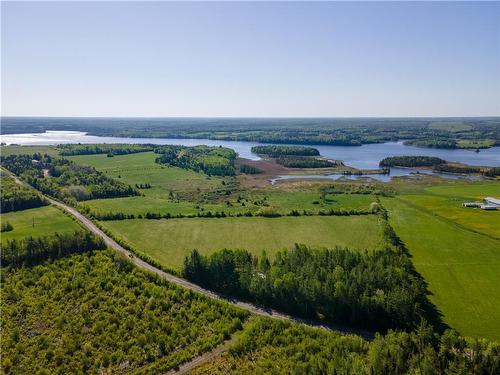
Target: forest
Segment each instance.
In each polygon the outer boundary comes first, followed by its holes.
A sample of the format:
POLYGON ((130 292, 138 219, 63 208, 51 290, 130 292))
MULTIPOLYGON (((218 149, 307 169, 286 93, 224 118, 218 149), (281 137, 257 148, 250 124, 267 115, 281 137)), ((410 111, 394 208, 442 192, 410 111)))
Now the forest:
POLYGON ((64 144, 57 146, 60 155, 65 156, 83 155, 100 154, 106 154, 110 157, 116 155, 123 155, 140 152, 153 151, 155 146, 150 144, 64 144))
POLYGON ((432 138, 428 139, 421 139, 405 141, 404 144, 409 145, 420 147, 431 148, 453 149, 458 148, 457 142, 453 139, 441 138, 432 138))
POLYGON ((377 334, 371 342, 356 336, 347 336, 280 321, 263 318, 258 318, 246 328, 238 341, 232 346, 227 354, 195 370, 192 375, 213 374, 309 374, 313 375, 326 374, 383 375, 418 374, 438 375, 445 374, 496 374, 500 372, 500 345, 482 340, 465 339, 452 330, 448 330, 442 335, 435 334, 429 325, 421 324, 412 332, 390 331, 384 336, 377 334))
POLYGON ((149 273, 137 269, 124 257, 108 250, 68 255, 52 261, 46 261, 37 265, 20 267, 2 265, 2 343, 0 347, 3 374, 55 374, 120 373, 135 371, 135 373, 163 373, 196 356, 212 349, 241 327, 248 314, 225 303, 216 301, 175 286, 149 273))
POLYGON ((264 172, 259 168, 252 165, 245 164, 241 164, 239 167, 239 169, 240 173, 247 174, 259 174, 264 172))
POLYGON ((234 160, 236 159, 236 153, 231 149, 220 147, 198 146, 191 147, 167 145, 156 147, 154 151, 160 155, 156 160, 157 163, 164 164, 191 170, 204 172, 208 175, 225 176, 235 176, 234 160))
POLYGON ((3 213, 22 210, 46 205, 49 203, 35 190, 30 188, 16 183, 15 180, 3 171, 0 171, 1 184, 0 185, 0 212, 3 213))
POLYGON ((32 155, 11 155, 0 159, 2 165, 15 174, 24 178, 26 182, 43 193, 62 200, 73 199, 77 201, 81 201, 90 199, 132 196, 141 194, 136 189, 117 180, 111 178, 91 167, 79 165, 67 159, 53 157, 37 153, 32 155))
POLYGON ((247 251, 226 249, 204 256, 194 249, 185 259, 183 271, 184 277, 207 288, 238 297, 287 312, 314 319, 321 317, 326 321, 371 329, 384 330, 391 328, 414 329, 425 316, 428 303, 425 282, 415 271, 408 255, 402 251, 388 249, 371 252, 355 252, 345 248, 325 249, 312 249, 302 245, 297 245, 291 251, 285 250, 278 253, 274 259, 270 259, 264 254, 257 258, 247 251))
POLYGON ((287 155, 302 156, 318 156, 320 155, 319 151, 315 148, 302 146, 292 146, 270 145, 264 146, 254 146, 251 148, 251 152, 261 155, 264 155, 272 157, 278 157, 287 155))
POLYGON ((80 230, 69 234, 59 234, 57 233, 53 236, 40 237, 34 238, 30 236, 20 240, 8 240, 6 244, 2 246, 1 259, 2 266, 16 266, 37 264, 43 260, 60 258, 69 254, 87 252, 95 250, 104 250, 106 246, 103 240, 93 235, 89 232, 80 230))
POLYGON ((337 166, 337 163, 324 159, 312 157, 302 156, 281 156, 276 159, 276 162, 281 165, 288 168, 326 168, 333 167, 337 166))
POLYGON ((395 156, 385 158, 379 162, 379 167, 420 167, 435 166, 440 164, 444 164, 447 162, 444 160, 436 157, 424 156, 395 156))

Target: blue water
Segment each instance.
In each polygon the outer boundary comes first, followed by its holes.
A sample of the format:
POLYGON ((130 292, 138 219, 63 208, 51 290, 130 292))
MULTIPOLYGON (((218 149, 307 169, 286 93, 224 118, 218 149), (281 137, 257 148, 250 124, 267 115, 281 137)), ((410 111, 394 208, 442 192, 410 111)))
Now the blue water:
MULTIPOLYGON (((318 149, 322 156, 337 160, 342 160, 345 165, 361 169, 377 169, 380 160, 390 156, 415 155, 436 156, 448 161, 465 163, 471 165, 500 166, 500 146, 482 150, 478 153, 470 150, 456 149, 439 149, 421 148, 405 145, 401 142, 389 142, 378 144, 369 144, 356 147, 336 146, 311 146, 318 149)), ((260 144, 255 142, 226 141, 203 139, 137 138, 91 136, 81 132, 55 131, 48 131, 44 133, 16 134, 6 134, 0 136, 0 141, 8 144, 31 145, 52 145, 72 143, 107 143, 148 144, 167 144, 191 146, 200 145, 221 146, 233 149, 243 158, 256 160, 260 158, 251 152, 251 147, 260 144)), ((371 175, 370 177, 385 181, 394 176, 408 175, 416 170, 392 167, 390 176, 384 175, 371 175)), ((345 176, 339 175, 321 176, 315 175, 310 178, 328 178, 335 179, 341 177, 357 179, 361 176, 345 176)), ((460 176, 447 174, 438 174, 445 178, 460 178, 460 176)), ((296 178, 299 176, 287 176, 286 178, 296 178)), ((421 173, 432 173, 426 170, 421 173)))

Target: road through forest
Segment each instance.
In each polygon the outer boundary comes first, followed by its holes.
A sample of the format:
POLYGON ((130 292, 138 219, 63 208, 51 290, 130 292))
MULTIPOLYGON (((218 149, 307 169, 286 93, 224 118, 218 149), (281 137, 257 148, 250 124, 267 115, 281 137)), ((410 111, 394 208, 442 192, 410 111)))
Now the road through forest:
MULTIPOLYGON (((223 300, 233 305, 246 310, 254 314, 271 318, 296 322, 310 326, 324 329, 332 331, 337 331, 344 334, 357 335, 369 340, 375 335, 371 332, 338 325, 326 325, 309 319, 305 319, 298 317, 282 313, 270 308, 263 308, 247 302, 240 301, 206 289, 201 287, 186 280, 165 272, 140 259, 131 252, 120 245, 114 240, 100 229, 89 219, 74 208, 47 196, 44 196, 49 200, 51 204, 69 213, 85 227, 90 231, 104 240, 108 247, 123 254, 129 258, 136 266, 154 273, 170 282, 187 289, 200 293, 209 297, 223 300)), ((10 173, 17 183, 31 187, 12 173, 10 173)))

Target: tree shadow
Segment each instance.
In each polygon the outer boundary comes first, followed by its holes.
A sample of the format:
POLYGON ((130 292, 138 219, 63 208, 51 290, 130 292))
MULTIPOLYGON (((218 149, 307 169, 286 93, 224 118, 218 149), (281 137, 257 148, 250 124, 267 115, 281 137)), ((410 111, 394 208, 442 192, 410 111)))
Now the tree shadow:
MULTIPOLYGON (((452 328, 443 321, 443 314, 436 305, 432 303, 430 299, 433 294, 429 289, 429 284, 425 278, 418 272, 412 260, 411 263, 410 273, 421 281, 425 287, 425 294, 422 298, 420 302, 424 313, 424 317, 427 321, 433 328, 437 332, 441 334, 447 329, 452 328)), ((394 243, 399 249, 401 251, 411 260, 413 257, 403 241, 396 235, 394 243)))

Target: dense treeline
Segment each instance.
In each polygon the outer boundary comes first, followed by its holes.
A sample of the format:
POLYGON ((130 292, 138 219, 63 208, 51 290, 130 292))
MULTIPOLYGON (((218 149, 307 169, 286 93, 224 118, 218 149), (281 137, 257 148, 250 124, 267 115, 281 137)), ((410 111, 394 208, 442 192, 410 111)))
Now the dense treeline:
POLYGON ((75 231, 74 233, 68 234, 56 234, 52 236, 42 237, 37 238, 29 237, 19 240, 14 239, 9 241, 2 245, 1 258, 1 263, 3 267, 8 265, 19 266, 23 264, 32 265, 49 258, 53 259, 62 257, 72 253, 81 253, 96 250, 101 250, 106 248, 104 241, 100 238, 93 235, 89 232, 85 231, 75 231))
POLYGON ((482 173, 482 168, 480 167, 464 165, 459 165, 451 164, 445 163, 447 164, 443 164, 435 165, 433 168, 435 171, 451 173, 468 174, 482 173))
POLYGON ((500 168, 496 167, 483 167, 449 163, 442 159, 436 157, 422 156, 398 156, 394 157, 388 157, 383 159, 379 164, 382 167, 432 167, 433 171, 441 172, 463 174, 482 174, 488 177, 494 177, 500 175, 500 168))
POLYGON ((181 364, 215 347, 241 327, 248 314, 225 303, 209 299, 203 296, 175 286, 152 274, 137 269, 124 257, 110 251, 105 250, 91 253, 77 254, 30 267, 3 267, 1 272, 2 284, 2 339, 0 345, 3 374, 60 374, 165 373, 181 364))
POLYGON ((270 145, 265 146, 255 146, 251 148, 251 152, 261 155, 266 155, 272 157, 277 157, 286 155, 301 156, 318 156, 320 155, 319 151, 315 148, 300 146, 288 146, 270 145))
POLYGON ((420 147, 432 148, 453 149, 458 148, 457 142, 453 139, 432 138, 430 139, 421 139, 405 141, 404 144, 409 145, 420 147))
POLYGON ((201 171, 209 175, 226 176, 235 176, 234 161, 236 157, 236 153, 231 149, 220 147, 198 146, 191 147, 166 145, 155 148, 155 152, 161 155, 156 160, 157 163, 166 164, 173 166, 196 171, 201 171))
POLYGON ((367 210, 361 209, 334 209, 313 211, 293 209, 287 212, 280 212, 275 209, 266 207, 256 211, 235 212, 215 211, 200 211, 190 214, 177 213, 175 214, 167 212, 167 213, 148 212, 136 215, 119 212, 94 212, 87 206, 80 206, 80 211, 91 216, 96 220, 107 221, 137 219, 169 219, 192 218, 215 218, 238 217, 259 217, 276 218, 286 216, 340 216, 369 215, 374 213, 372 209, 367 210))
POLYGON ((448 164, 444 164, 436 165, 433 169, 436 171, 441 172, 463 174, 481 174, 487 177, 493 177, 500 176, 500 167, 483 167, 467 165, 455 164, 446 163, 448 164))
POLYGON ((136 144, 63 144, 57 146, 60 155, 64 156, 83 155, 104 154, 108 154, 108 156, 121 155, 150 151, 153 151, 155 146, 151 144, 142 144, 144 145, 136 144))
POLYGON ((185 259, 183 274, 186 278, 210 289, 216 290, 231 296, 237 296, 261 304, 306 317, 315 318, 321 317, 327 321, 372 329, 383 330, 394 327, 408 329, 413 328, 424 318, 428 304, 426 286, 422 278, 415 272, 410 259, 403 250, 388 250, 369 252, 354 252, 347 249, 311 249, 302 245, 296 245, 293 250, 279 252, 272 261, 264 254, 259 258, 244 250, 223 250, 204 257, 195 250, 185 259))
POLYGON ((385 158, 379 162, 379 167, 420 167, 435 166, 446 163, 446 161, 437 157, 423 156, 395 156, 385 158))
POLYGON ((264 172, 260 169, 254 166, 246 164, 241 164, 239 167, 240 173, 249 174, 259 174, 264 172))
POLYGON ((48 203, 40 194, 33 189, 16 183, 13 178, 5 173, 0 171, 1 184, 0 185, 0 212, 6 213, 7 212, 23 210, 47 205, 48 203))
POLYGON ((22 177, 32 186, 43 193, 61 199, 71 198, 81 201, 90 199, 119 197, 139 195, 138 191, 130 186, 109 177, 92 167, 79 165, 67 159, 61 158, 55 158, 48 155, 42 155, 38 153, 33 155, 13 155, 1 158, 1 162, 3 166, 12 172, 22 177))
POLYGON ((465 339, 452 330, 448 330, 442 335, 434 334, 428 325, 421 325, 413 332, 391 332, 384 336, 377 335, 373 341, 368 342, 356 336, 345 336, 286 322, 263 318, 259 318, 247 328, 225 356, 221 356, 210 363, 194 370, 193 374, 263 374, 270 373, 319 375, 324 374, 383 375, 420 374, 436 375, 447 374, 498 374, 500 370, 500 345, 482 340, 465 339))
POLYGON ((276 162, 279 164, 289 168, 323 168, 334 167, 338 165, 336 163, 329 160, 312 157, 290 156, 277 157, 276 162))

